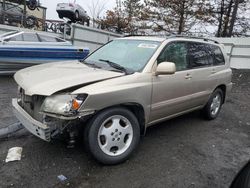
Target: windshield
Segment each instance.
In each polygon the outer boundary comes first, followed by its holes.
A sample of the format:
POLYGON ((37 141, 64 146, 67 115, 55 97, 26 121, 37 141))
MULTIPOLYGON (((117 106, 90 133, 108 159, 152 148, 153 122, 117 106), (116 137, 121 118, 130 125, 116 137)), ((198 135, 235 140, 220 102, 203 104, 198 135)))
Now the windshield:
POLYGON ((140 71, 142 70, 154 53, 158 47, 160 43, 161 42, 152 41, 121 39, 123 40, 115 40, 107 44, 95 52, 85 59, 85 63, 86 62, 91 64, 98 63, 98 65, 108 63, 106 62, 111 62, 116 64, 128 70, 131 70, 135 72, 140 71))
POLYGON ((5 33, 1 35, 0 34, 0 38, 2 38, 15 34, 19 32, 20 31, 12 31, 10 32, 5 33))

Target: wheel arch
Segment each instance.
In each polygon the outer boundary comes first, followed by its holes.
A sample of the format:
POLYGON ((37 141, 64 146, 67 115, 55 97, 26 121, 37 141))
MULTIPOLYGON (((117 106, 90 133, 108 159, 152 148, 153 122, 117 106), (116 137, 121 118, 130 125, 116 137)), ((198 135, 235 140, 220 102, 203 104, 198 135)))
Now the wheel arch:
POLYGON ((226 95, 226 85, 224 84, 220 84, 222 85, 217 86, 214 91, 217 89, 221 89, 223 93, 223 103, 225 103, 226 95))
POLYGON ((118 107, 122 107, 127 109, 133 113, 137 119, 139 123, 140 127, 140 134, 143 135, 144 135, 146 130, 145 121, 146 123, 145 116, 145 111, 142 105, 138 103, 132 102, 127 102, 129 103, 124 103, 111 106, 107 107, 103 109, 99 110, 99 112, 107 109, 118 107))

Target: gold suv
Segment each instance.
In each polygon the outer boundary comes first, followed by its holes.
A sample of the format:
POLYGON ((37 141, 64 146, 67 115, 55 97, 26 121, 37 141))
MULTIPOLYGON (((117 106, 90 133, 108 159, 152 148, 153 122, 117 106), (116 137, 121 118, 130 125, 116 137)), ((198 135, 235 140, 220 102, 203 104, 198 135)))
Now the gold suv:
POLYGON ((224 51, 224 47, 215 41, 200 38, 180 37, 161 38, 149 37, 127 37, 113 40, 100 48, 82 61, 63 62, 40 65, 24 69, 16 73, 14 77, 19 86, 19 98, 12 101, 14 112, 16 116, 20 121, 30 132, 44 140, 49 141, 56 136, 66 131, 72 136, 76 128, 84 127, 84 142, 95 159, 104 164, 115 164, 125 161, 137 147, 141 136, 145 133, 147 127, 195 110, 201 110, 206 118, 211 120, 217 117, 228 93, 232 88, 231 77, 232 73, 227 56, 224 51))

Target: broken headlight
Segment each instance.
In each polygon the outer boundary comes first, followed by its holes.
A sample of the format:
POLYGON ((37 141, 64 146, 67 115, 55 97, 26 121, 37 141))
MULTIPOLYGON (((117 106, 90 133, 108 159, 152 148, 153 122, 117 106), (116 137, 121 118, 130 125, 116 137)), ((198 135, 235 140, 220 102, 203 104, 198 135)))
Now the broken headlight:
POLYGON ((80 95, 71 95, 63 94, 61 95, 55 95, 47 97, 43 103, 43 104, 41 107, 41 111, 43 112, 55 114, 63 115, 67 116, 76 114, 87 97, 87 95, 86 94, 80 95))

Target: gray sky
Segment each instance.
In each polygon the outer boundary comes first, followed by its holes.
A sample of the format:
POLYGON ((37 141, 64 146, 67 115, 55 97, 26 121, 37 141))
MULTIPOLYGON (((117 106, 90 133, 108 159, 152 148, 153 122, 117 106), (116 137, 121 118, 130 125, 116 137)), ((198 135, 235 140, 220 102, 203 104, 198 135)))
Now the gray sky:
MULTIPOLYGON (((47 7, 47 19, 59 19, 58 15, 56 11, 56 7, 57 3, 65 3, 74 2, 74 0, 40 0, 40 4, 41 2, 42 6, 47 7)), ((107 9, 112 9, 115 5, 116 0, 76 0, 76 3, 80 5, 88 12, 89 16, 91 16, 90 9, 91 6, 93 2, 95 3, 99 1, 101 3, 98 3, 102 6, 103 2, 105 5, 105 9, 102 13, 102 15, 104 15, 107 9)))

